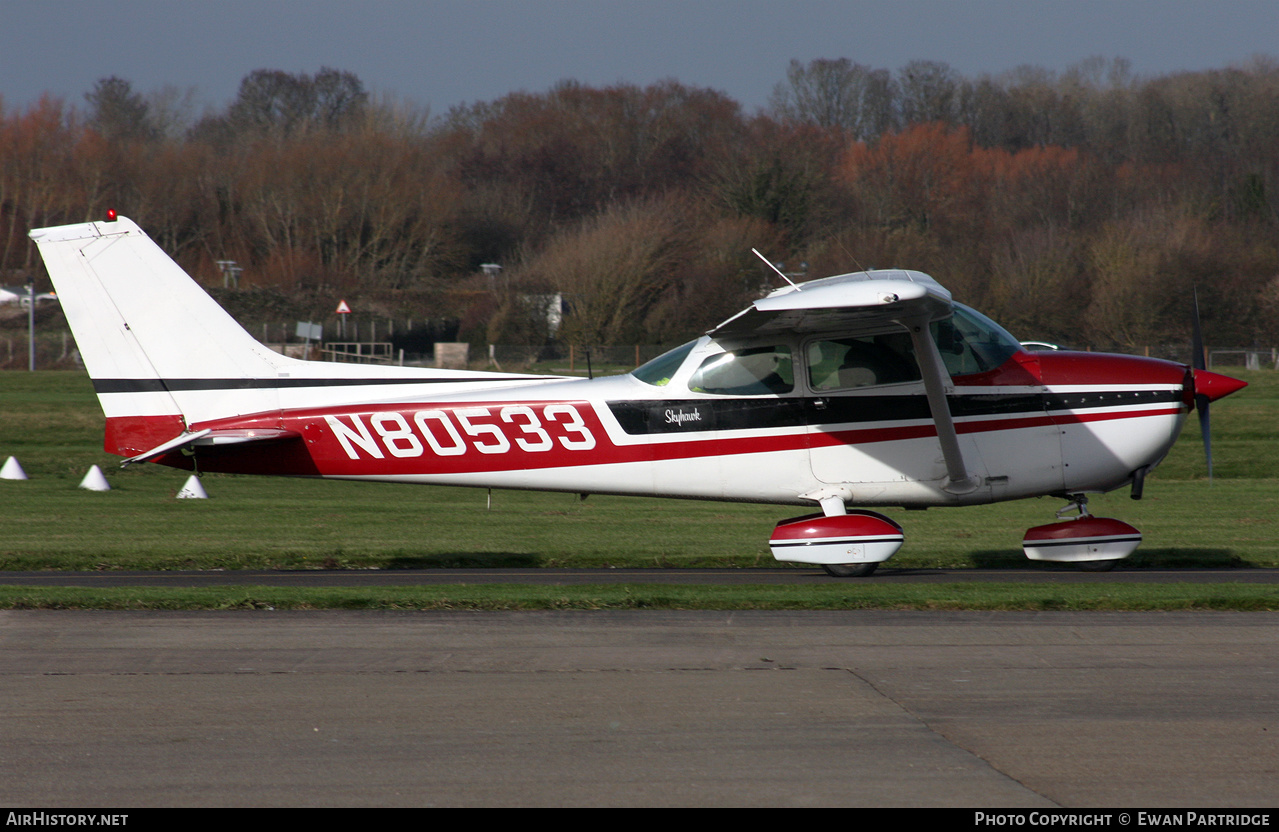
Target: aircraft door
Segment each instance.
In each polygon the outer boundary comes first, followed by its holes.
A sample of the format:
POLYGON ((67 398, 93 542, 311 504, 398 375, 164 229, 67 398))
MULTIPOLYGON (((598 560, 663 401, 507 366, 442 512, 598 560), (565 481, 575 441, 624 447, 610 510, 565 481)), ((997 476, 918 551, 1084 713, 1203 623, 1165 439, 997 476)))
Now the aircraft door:
POLYGON ((903 330, 871 336, 819 338, 803 344, 808 394, 805 407, 808 421, 810 466, 815 477, 824 483, 853 485, 857 500, 902 499, 920 482, 940 483, 946 476, 919 367, 914 358, 909 333, 903 330))
MULTIPOLYGON (((816 339, 804 343, 810 459, 813 473, 820 482, 851 485, 857 500, 907 501, 922 490, 935 492, 945 481, 948 473, 936 427, 908 332, 868 336, 816 339)), ((979 495, 999 500, 1063 488, 1062 446, 1058 427, 1048 418, 1044 389, 1014 341, 986 318, 957 305, 955 319, 934 323, 932 335, 949 376, 946 402, 956 427, 959 449, 968 473, 977 480, 979 495)))

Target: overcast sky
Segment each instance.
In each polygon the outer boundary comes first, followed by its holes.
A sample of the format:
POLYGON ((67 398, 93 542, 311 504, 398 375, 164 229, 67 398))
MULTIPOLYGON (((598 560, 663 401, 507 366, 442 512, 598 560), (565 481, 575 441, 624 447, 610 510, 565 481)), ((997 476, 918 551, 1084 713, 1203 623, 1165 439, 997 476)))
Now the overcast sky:
POLYGON ((1279 0, 785 0, 224 0, 5 0, 0 26, 0 94, 6 108, 25 107, 45 91, 79 105, 96 79, 113 74, 127 79, 142 93, 165 87, 195 88, 201 105, 223 106, 233 98, 241 78, 258 67, 312 73, 324 66, 353 71, 372 92, 387 92, 443 115, 454 104, 494 99, 514 90, 540 91, 567 77, 595 86, 624 81, 642 85, 666 78, 723 91, 751 110, 764 104, 791 59, 842 58, 894 71, 912 59, 942 60, 969 77, 1032 64, 1059 71, 1090 56, 1127 57, 1140 76, 1242 64, 1257 54, 1279 55, 1279 0))

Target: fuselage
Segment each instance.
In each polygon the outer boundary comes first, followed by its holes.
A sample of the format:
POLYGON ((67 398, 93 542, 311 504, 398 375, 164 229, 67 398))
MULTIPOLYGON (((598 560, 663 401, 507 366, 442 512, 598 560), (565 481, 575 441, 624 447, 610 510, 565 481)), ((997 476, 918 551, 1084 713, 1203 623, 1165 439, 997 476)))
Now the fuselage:
POLYGON ((948 398, 967 463, 980 480, 977 489, 962 496, 948 492, 934 424, 919 380, 834 390, 812 389, 810 372, 793 370, 789 392, 740 395, 713 393, 689 384, 693 370, 723 348, 702 338, 666 382, 658 386, 629 375, 592 379, 538 380, 528 385, 479 383, 471 389, 428 398, 383 388, 384 400, 294 407, 317 394, 303 385, 278 388, 279 409, 191 424, 188 430, 283 430, 290 438, 275 442, 198 449, 197 460, 175 452, 158 459, 162 463, 199 470, 487 487, 656 496, 810 505, 823 488, 846 488, 853 504, 913 507, 983 503, 1038 495, 1111 490, 1131 480, 1135 471, 1160 461, 1174 442, 1188 410, 1187 367, 1171 362, 1113 354, 1016 352, 994 370, 955 376, 948 398))

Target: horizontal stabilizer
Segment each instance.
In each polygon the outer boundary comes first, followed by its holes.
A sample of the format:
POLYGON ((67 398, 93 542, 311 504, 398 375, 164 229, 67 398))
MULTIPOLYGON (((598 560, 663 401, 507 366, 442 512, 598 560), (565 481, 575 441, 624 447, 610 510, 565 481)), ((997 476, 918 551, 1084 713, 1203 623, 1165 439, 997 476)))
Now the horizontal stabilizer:
POLYGON ((171 452, 190 447, 224 446, 258 442, 276 442, 300 437, 300 433, 291 430, 254 428, 256 429, 206 429, 182 434, 152 449, 123 461, 121 467, 138 462, 145 462, 171 452))

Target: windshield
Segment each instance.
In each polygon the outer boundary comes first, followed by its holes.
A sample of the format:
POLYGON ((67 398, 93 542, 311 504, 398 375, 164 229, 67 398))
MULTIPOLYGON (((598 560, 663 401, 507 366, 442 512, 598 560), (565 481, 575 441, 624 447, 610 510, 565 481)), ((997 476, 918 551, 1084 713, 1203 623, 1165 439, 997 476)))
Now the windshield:
POLYGON ((953 318, 932 323, 932 333, 948 372, 952 377, 988 371, 997 368, 1021 348, 1019 342, 1000 326, 971 308, 955 303, 953 318))

